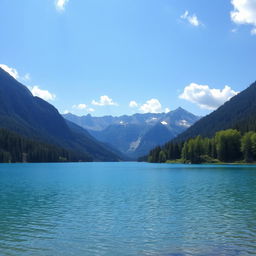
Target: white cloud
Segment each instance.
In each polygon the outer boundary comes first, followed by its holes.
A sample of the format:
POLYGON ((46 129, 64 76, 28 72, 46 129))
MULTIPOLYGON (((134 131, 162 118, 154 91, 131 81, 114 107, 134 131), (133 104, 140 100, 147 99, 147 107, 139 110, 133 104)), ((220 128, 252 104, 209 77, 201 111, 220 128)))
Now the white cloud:
POLYGON ((91 108, 88 108, 87 111, 90 112, 95 112, 95 109, 91 108))
POLYGON ((93 100, 91 104, 97 106, 117 106, 118 104, 114 102, 111 98, 106 95, 102 96, 100 96, 100 100, 98 102, 94 100, 93 100))
POLYGON ((135 101, 130 101, 129 106, 129 107, 134 108, 138 107, 138 103, 135 101))
POLYGON ((165 112, 166 113, 170 112, 170 110, 167 106, 164 110, 159 100, 155 98, 153 98, 148 100, 143 104, 141 105, 139 104, 135 101, 130 101, 129 107, 130 106, 132 108, 137 108, 143 113, 161 113, 165 112))
POLYGON ((67 114, 70 113, 69 110, 65 110, 64 109, 63 114, 67 114))
POLYGON ((42 98, 43 100, 50 101, 48 100, 53 100, 57 97, 55 95, 51 93, 47 90, 43 90, 38 87, 40 86, 34 86, 32 87, 28 87, 33 95, 34 96, 36 96, 42 98))
POLYGON ((18 79, 19 77, 18 71, 14 68, 12 68, 4 64, 0 64, 0 68, 1 68, 12 76, 13 78, 18 79))
POLYGON ((237 24, 246 24, 251 25, 255 28, 252 28, 251 32, 252 36, 256 34, 256 0, 231 0, 231 4, 233 5, 234 9, 230 14, 232 21, 237 24))
POLYGON ((199 20, 197 16, 195 14, 191 15, 189 15, 189 13, 186 9, 185 13, 180 16, 180 18, 188 21, 192 26, 197 26, 195 27, 202 25, 202 24, 199 20))
POLYGON ((66 4, 70 1, 68 0, 55 0, 55 6, 58 11, 64 11, 65 9, 66 4))
POLYGON ((82 110, 87 108, 87 105, 85 104, 79 104, 77 105, 73 105, 72 108, 82 110))
POLYGON ((87 106, 88 105, 84 104, 80 103, 82 104, 73 105, 72 108, 78 110, 84 110, 88 112, 95 112, 95 109, 92 108, 87 106))
POLYGON ((24 81, 30 81, 31 79, 30 75, 31 74, 27 73, 23 76, 20 76, 18 72, 15 68, 10 67, 4 64, 0 64, 0 68, 1 68, 14 78, 17 80, 24 81))
POLYGON ((217 89, 211 88, 207 85, 200 85, 195 83, 191 83, 191 84, 185 87, 183 93, 179 96, 182 100, 183 99, 187 100, 198 105, 202 108, 212 110, 216 109, 228 100, 237 94, 239 93, 235 91, 230 87, 226 85, 223 89, 217 89))
POLYGON ((164 109, 166 110, 163 112, 168 113, 171 111, 168 107, 164 109))
MULTIPOLYGON (((41 98, 47 101, 52 100, 53 100, 57 97, 55 95, 46 90, 43 90, 38 87, 40 86, 27 86, 33 95, 41 98)), ((30 81, 31 79, 31 77, 29 73, 27 73, 23 76, 20 76, 18 72, 15 68, 12 68, 4 64, 0 64, 0 68, 1 68, 11 75, 11 76, 17 80, 24 81, 30 81)))
POLYGON ((162 106, 158 99, 153 98, 149 100, 139 108, 143 113, 161 113, 162 111, 162 106))

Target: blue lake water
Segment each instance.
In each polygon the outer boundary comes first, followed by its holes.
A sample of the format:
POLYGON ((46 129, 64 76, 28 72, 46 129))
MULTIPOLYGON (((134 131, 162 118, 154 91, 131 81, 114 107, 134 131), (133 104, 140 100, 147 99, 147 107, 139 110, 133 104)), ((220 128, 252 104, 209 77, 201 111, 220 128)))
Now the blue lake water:
POLYGON ((0 164, 0 256, 19 256, 47 256, 126 255, 147 255, 170 256, 197 255, 256 255, 256 166, 173 165, 165 164, 128 163, 69 163, 67 164, 0 164))

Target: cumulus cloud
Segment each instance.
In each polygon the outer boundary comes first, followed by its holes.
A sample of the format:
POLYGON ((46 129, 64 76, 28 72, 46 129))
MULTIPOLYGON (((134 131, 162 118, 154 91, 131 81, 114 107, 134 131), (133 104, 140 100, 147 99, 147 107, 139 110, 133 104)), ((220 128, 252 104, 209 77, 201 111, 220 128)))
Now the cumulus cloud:
POLYGON ((129 106, 129 107, 134 108, 138 107, 138 103, 135 101, 130 101, 129 106))
POLYGON ((166 113, 170 112, 170 109, 166 107, 167 108, 163 109, 161 104, 159 100, 155 98, 153 98, 148 100, 143 104, 139 104, 135 101, 130 101, 129 106, 129 107, 134 108, 139 108, 137 109, 143 113, 160 113, 164 112, 166 113))
POLYGON ((77 105, 73 105, 72 108, 82 110, 87 108, 87 105, 85 104, 79 104, 77 105))
POLYGON ((251 34, 255 35, 256 33, 256 0, 231 0, 231 4, 233 5, 234 9, 230 14, 232 21, 237 24, 245 24, 252 25, 253 27, 251 31, 251 34))
POLYGON ((51 93, 47 90, 43 90, 38 87, 40 86, 34 86, 32 87, 28 87, 33 95, 34 96, 36 96, 42 98, 42 99, 48 101, 53 100, 57 97, 55 95, 51 93))
MULTIPOLYGON (((55 95, 46 90, 43 90, 38 87, 40 86, 27 86, 33 95, 41 98, 47 101, 52 100, 53 100, 57 97, 55 95)), ((18 72, 15 68, 12 68, 4 64, 0 64, 0 68, 1 68, 11 75, 11 76, 17 80, 22 81, 30 81, 31 79, 31 77, 29 73, 27 73, 23 76, 20 76, 18 72)))
POLYGON ((106 95, 102 95, 104 96, 100 96, 100 98, 98 102, 94 100, 93 100, 91 104, 97 106, 117 106, 118 104, 114 102, 111 98, 106 95))
POLYGON ((82 104, 73 105, 72 108, 78 110, 84 110, 88 112, 93 112, 96 110, 92 108, 87 106, 86 104, 80 103, 82 104))
POLYGON ((166 110, 163 112, 168 113, 171 111, 168 107, 164 109, 166 110))
POLYGON ((158 99, 153 98, 145 102, 139 109, 144 113, 161 113, 162 111, 162 106, 158 99))
POLYGON ((179 96, 182 100, 183 99, 187 100, 198 105, 202 108, 212 110, 216 109, 228 100, 237 94, 239 93, 235 91, 230 87, 226 85, 223 89, 217 89, 211 88, 207 85, 200 85, 195 83, 191 83, 191 84, 185 87, 183 93, 179 96))
POLYGON ((1 68, 8 73, 14 78, 17 79, 19 78, 19 74, 17 70, 14 68, 12 68, 4 64, 0 64, 0 68, 1 68))
POLYGON ((181 15, 180 18, 188 21, 192 26, 197 26, 195 27, 202 25, 202 24, 199 20, 197 16, 194 14, 192 15, 191 16, 187 10, 184 12, 185 13, 181 15))
POLYGON ((95 112, 95 109, 91 108, 88 108, 87 111, 90 112, 95 112))
POLYGON ((4 64, 0 64, 0 68, 1 68, 14 78, 17 80, 23 81, 27 81, 26 82, 31 80, 30 74, 28 73, 27 72, 24 76, 20 76, 20 75, 16 69, 8 66, 9 65, 4 64))
POLYGON ((68 0, 55 0, 55 6, 58 11, 64 11, 65 9, 66 4, 70 1, 68 0))

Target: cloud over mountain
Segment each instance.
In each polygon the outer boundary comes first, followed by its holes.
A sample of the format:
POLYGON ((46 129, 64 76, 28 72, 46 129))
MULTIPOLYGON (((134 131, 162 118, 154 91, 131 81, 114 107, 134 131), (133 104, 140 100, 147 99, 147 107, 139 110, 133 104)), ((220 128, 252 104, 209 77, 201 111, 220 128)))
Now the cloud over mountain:
POLYGON ((109 96, 105 95, 102 96, 101 95, 99 101, 92 100, 91 104, 97 106, 117 106, 118 104, 112 100, 109 96))
POLYGON ((137 102, 133 100, 134 101, 130 101, 129 106, 130 108, 134 108, 138 107, 138 103, 137 102))
POLYGON ((28 87, 31 92, 33 95, 34 96, 40 97, 41 98, 47 101, 50 101, 55 99, 56 97, 56 95, 51 93, 47 90, 40 89, 39 86, 35 86, 31 87, 28 87))
POLYGON ((153 98, 149 100, 141 106, 140 105, 140 110, 144 113, 161 113, 162 111, 162 106, 158 99, 153 98))
POLYGON ((179 96, 182 100, 183 99, 187 100, 198 105, 202 108, 212 110, 216 109, 232 97, 239 93, 235 91, 230 87, 226 85, 223 89, 219 89, 211 88, 207 85, 200 85, 195 83, 191 83, 191 84, 185 87, 183 93, 179 96))
POLYGON ((17 70, 14 68, 12 68, 4 64, 0 64, 0 68, 1 68, 8 73, 14 78, 17 80, 19 78, 19 74, 17 70))

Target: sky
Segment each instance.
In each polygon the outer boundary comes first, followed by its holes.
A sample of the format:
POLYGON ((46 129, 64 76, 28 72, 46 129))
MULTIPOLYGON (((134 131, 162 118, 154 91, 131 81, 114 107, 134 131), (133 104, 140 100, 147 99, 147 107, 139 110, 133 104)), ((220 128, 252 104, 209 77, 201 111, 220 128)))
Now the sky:
POLYGON ((62 113, 70 112, 79 115, 91 114, 95 116, 166 112, 181 107, 197 115, 206 115, 247 87, 256 80, 255 64, 256 56, 256 0, 217 0, 213 1, 197 0, 46 0, 42 1, 28 0, 0 0, 0 66, 29 88, 33 94, 46 100, 52 104, 62 113))

